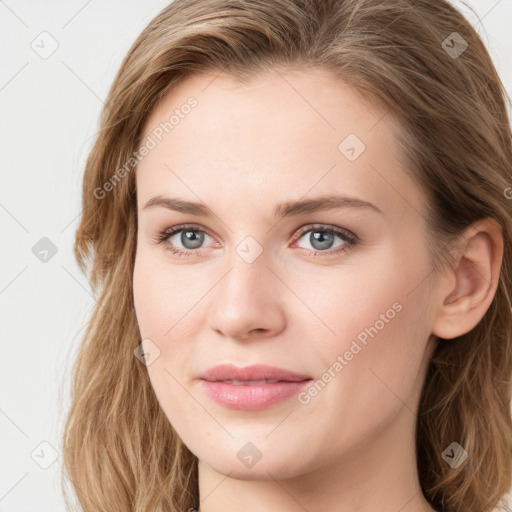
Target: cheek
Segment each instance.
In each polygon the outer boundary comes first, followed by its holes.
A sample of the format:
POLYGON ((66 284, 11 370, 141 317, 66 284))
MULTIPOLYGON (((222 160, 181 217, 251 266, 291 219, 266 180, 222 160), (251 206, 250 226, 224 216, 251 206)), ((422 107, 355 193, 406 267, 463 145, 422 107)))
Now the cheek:
POLYGON ((164 262, 159 255, 152 255, 147 251, 141 250, 137 255, 134 268, 133 285, 134 302, 137 319, 142 336, 149 337, 154 337, 161 340, 172 336, 172 330, 178 322, 182 324, 187 312, 192 306, 198 291, 194 292, 194 280, 184 268, 174 269, 164 262))
POLYGON ((194 368, 191 364, 197 357, 197 342, 201 337, 200 330, 204 328, 205 321, 202 317, 201 299, 209 287, 205 288, 197 277, 197 270, 186 266, 174 267, 153 252, 141 250, 137 255, 134 268, 133 287, 135 311, 141 339, 149 338, 158 348, 160 356, 147 369, 158 395, 160 388, 179 392, 179 388, 174 389, 176 382, 172 376, 180 381, 187 380, 194 368))
POLYGON ((324 335, 316 342, 316 348, 325 366, 330 367, 341 355, 343 359, 342 364, 364 368, 365 378, 369 367, 373 365, 384 367, 392 373, 407 350, 413 345, 407 342, 411 335, 410 328, 413 323, 411 317, 418 306, 402 291, 399 281, 376 275, 370 285, 358 282, 343 290, 332 289, 330 293, 320 294, 314 299, 311 309, 321 312, 320 316, 331 332, 324 335))
MULTIPOLYGON (((302 291, 311 310, 315 311, 329 330, 320 325, 322 336, 316 336, 315 345, 311 347, 324 369, 335 375, 331 393, 336 393, 338 399, 344 394, 343 402, 350 402, 352 397, 357 396, 360 406, 369 410, 380 403, 396 400, 391 390, 401 390, 407 395, 416 384, 429 335, 429 315, 427 297, 425 293, 428 264, 418 256, 414 259, 401 257, 398 251, 383 254, 364 270, 349 269, 333 281, 326 278, 322 288, 324 293, 307 293, 307 284, 302 291)), ((315 286, 321 286, 322 281, 316 281, 315 286)))
POLYGON ((160 324, 163 320, 162 313, 162 295, 165 288, 165 283, 157 279, 158 269, 154 266, 146 265, 143 257, 137 255, 134 269, 133 284, 134 303, 137 320, 142 338, 152 338, 159 330, 160 324))
POLYGON ((187 336, 183 331, 187 324, 185 314, 190 307, 182 291, 183 283, 177 282, 168 266, 163 266, 154 255, 140 251, 136 258, 133 279, 133 288, 135 311, 141 339, 150 339, 158 348, 158 356, 146 367, 155 394, 170 422, 180 435, 185 434, 182 420, 191 414, 199 418, 202 412, 196 409, 197 405, 183 387, 186 376, 177 370, 186 368, 192 356, 187 336))
POLYGON ((336 439, 335 446, 329 445, 334 453, 363 441, 393 421, 404 407, 414 410, 416 404, 412 397, 416 397, 422 381, 422 365, 428 333, 428 323, 421 293, 411 293, 410 280, 406 272, 394 274, 395 278, 391 278, 393 272, 388 268, 389 273, 375 273, 367 284, 359 283, 351 291, 330 286, 329 298, 317 298, 315 305, 310 306, 316 311, 322 311, 322 318, 336 334, 317 336, 315 346, 311 348, 311 360, 316 361, 319 371, 316 376, 318 392, 309 398, 304 397, 305 408, 303 413, 313 419, 325 411, 330 411, 328 417, 321 428, 323 438, 336 439))

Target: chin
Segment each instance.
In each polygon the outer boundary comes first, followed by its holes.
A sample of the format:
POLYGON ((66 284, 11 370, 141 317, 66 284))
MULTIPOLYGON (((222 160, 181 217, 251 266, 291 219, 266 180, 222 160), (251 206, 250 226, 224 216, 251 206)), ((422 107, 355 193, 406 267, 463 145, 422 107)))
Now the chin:
POLYGON ((207 464, 218 473, 238 480, 249 481, 262 481, 281 480, 296 477, 299 472, 296 462, 293 458, 286 456, 280 458, 278 454, 274 454, 273 460, 261 458, 258 462, 251 467, 247 467, 238 460, 231 457, 221 458, 216 458, 210 462, 203 459, 200 461, 207 464), (289 466, 291 461, 293 461, 293 468, 289 466))

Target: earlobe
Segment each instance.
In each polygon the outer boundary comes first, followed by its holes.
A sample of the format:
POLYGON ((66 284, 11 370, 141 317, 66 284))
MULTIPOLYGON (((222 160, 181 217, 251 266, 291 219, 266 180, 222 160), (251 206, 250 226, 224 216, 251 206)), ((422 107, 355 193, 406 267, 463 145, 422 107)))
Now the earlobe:
POLYGON ((432 329, 432 334, 445 339, 451 339, 469 332, 479 323, 492 303, 498 284, 503 255, 503 239, 501 227, 498 222, 490 218, 486 218, 474 224, 467 229, 462 240, 462 250, 454 266, 441 282, 449 282, 451 287, 448 293, 440 296, 440 305, 432 329))

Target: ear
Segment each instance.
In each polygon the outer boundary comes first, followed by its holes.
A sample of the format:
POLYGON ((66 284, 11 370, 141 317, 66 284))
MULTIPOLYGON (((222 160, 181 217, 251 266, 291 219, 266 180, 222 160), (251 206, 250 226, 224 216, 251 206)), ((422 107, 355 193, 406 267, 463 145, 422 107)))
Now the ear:
POLYGON ((494 297, 499 280, 499 276, 503 255, 503 238, 500 224, 495 219, 487 218, 474 223, 462 235, 462 250, 460 255, 456 256, 455 263, 449 272, 443 276, 442 281, 445 285, 440 300, 441 304, 437 312, 432 329, 432 334, 445 339, 450 339, 467 333, 477 325, 486 313, 494 297))

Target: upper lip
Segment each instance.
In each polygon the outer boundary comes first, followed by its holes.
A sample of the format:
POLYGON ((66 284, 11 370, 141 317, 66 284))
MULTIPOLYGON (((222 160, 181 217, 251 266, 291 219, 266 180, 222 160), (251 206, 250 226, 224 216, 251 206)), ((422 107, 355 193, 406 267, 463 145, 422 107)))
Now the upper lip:
POLYGON ((285 369, 272 366, 262 365, 255 365, 243 367, 238 367, 228 364, 222 364, 210 368, 200 375, 199 378, 204 380, 211 381, 236 380, 245 381, 268 380, 273 380, 295 382, 310 380, 309 376, 290 371, 285 369))

